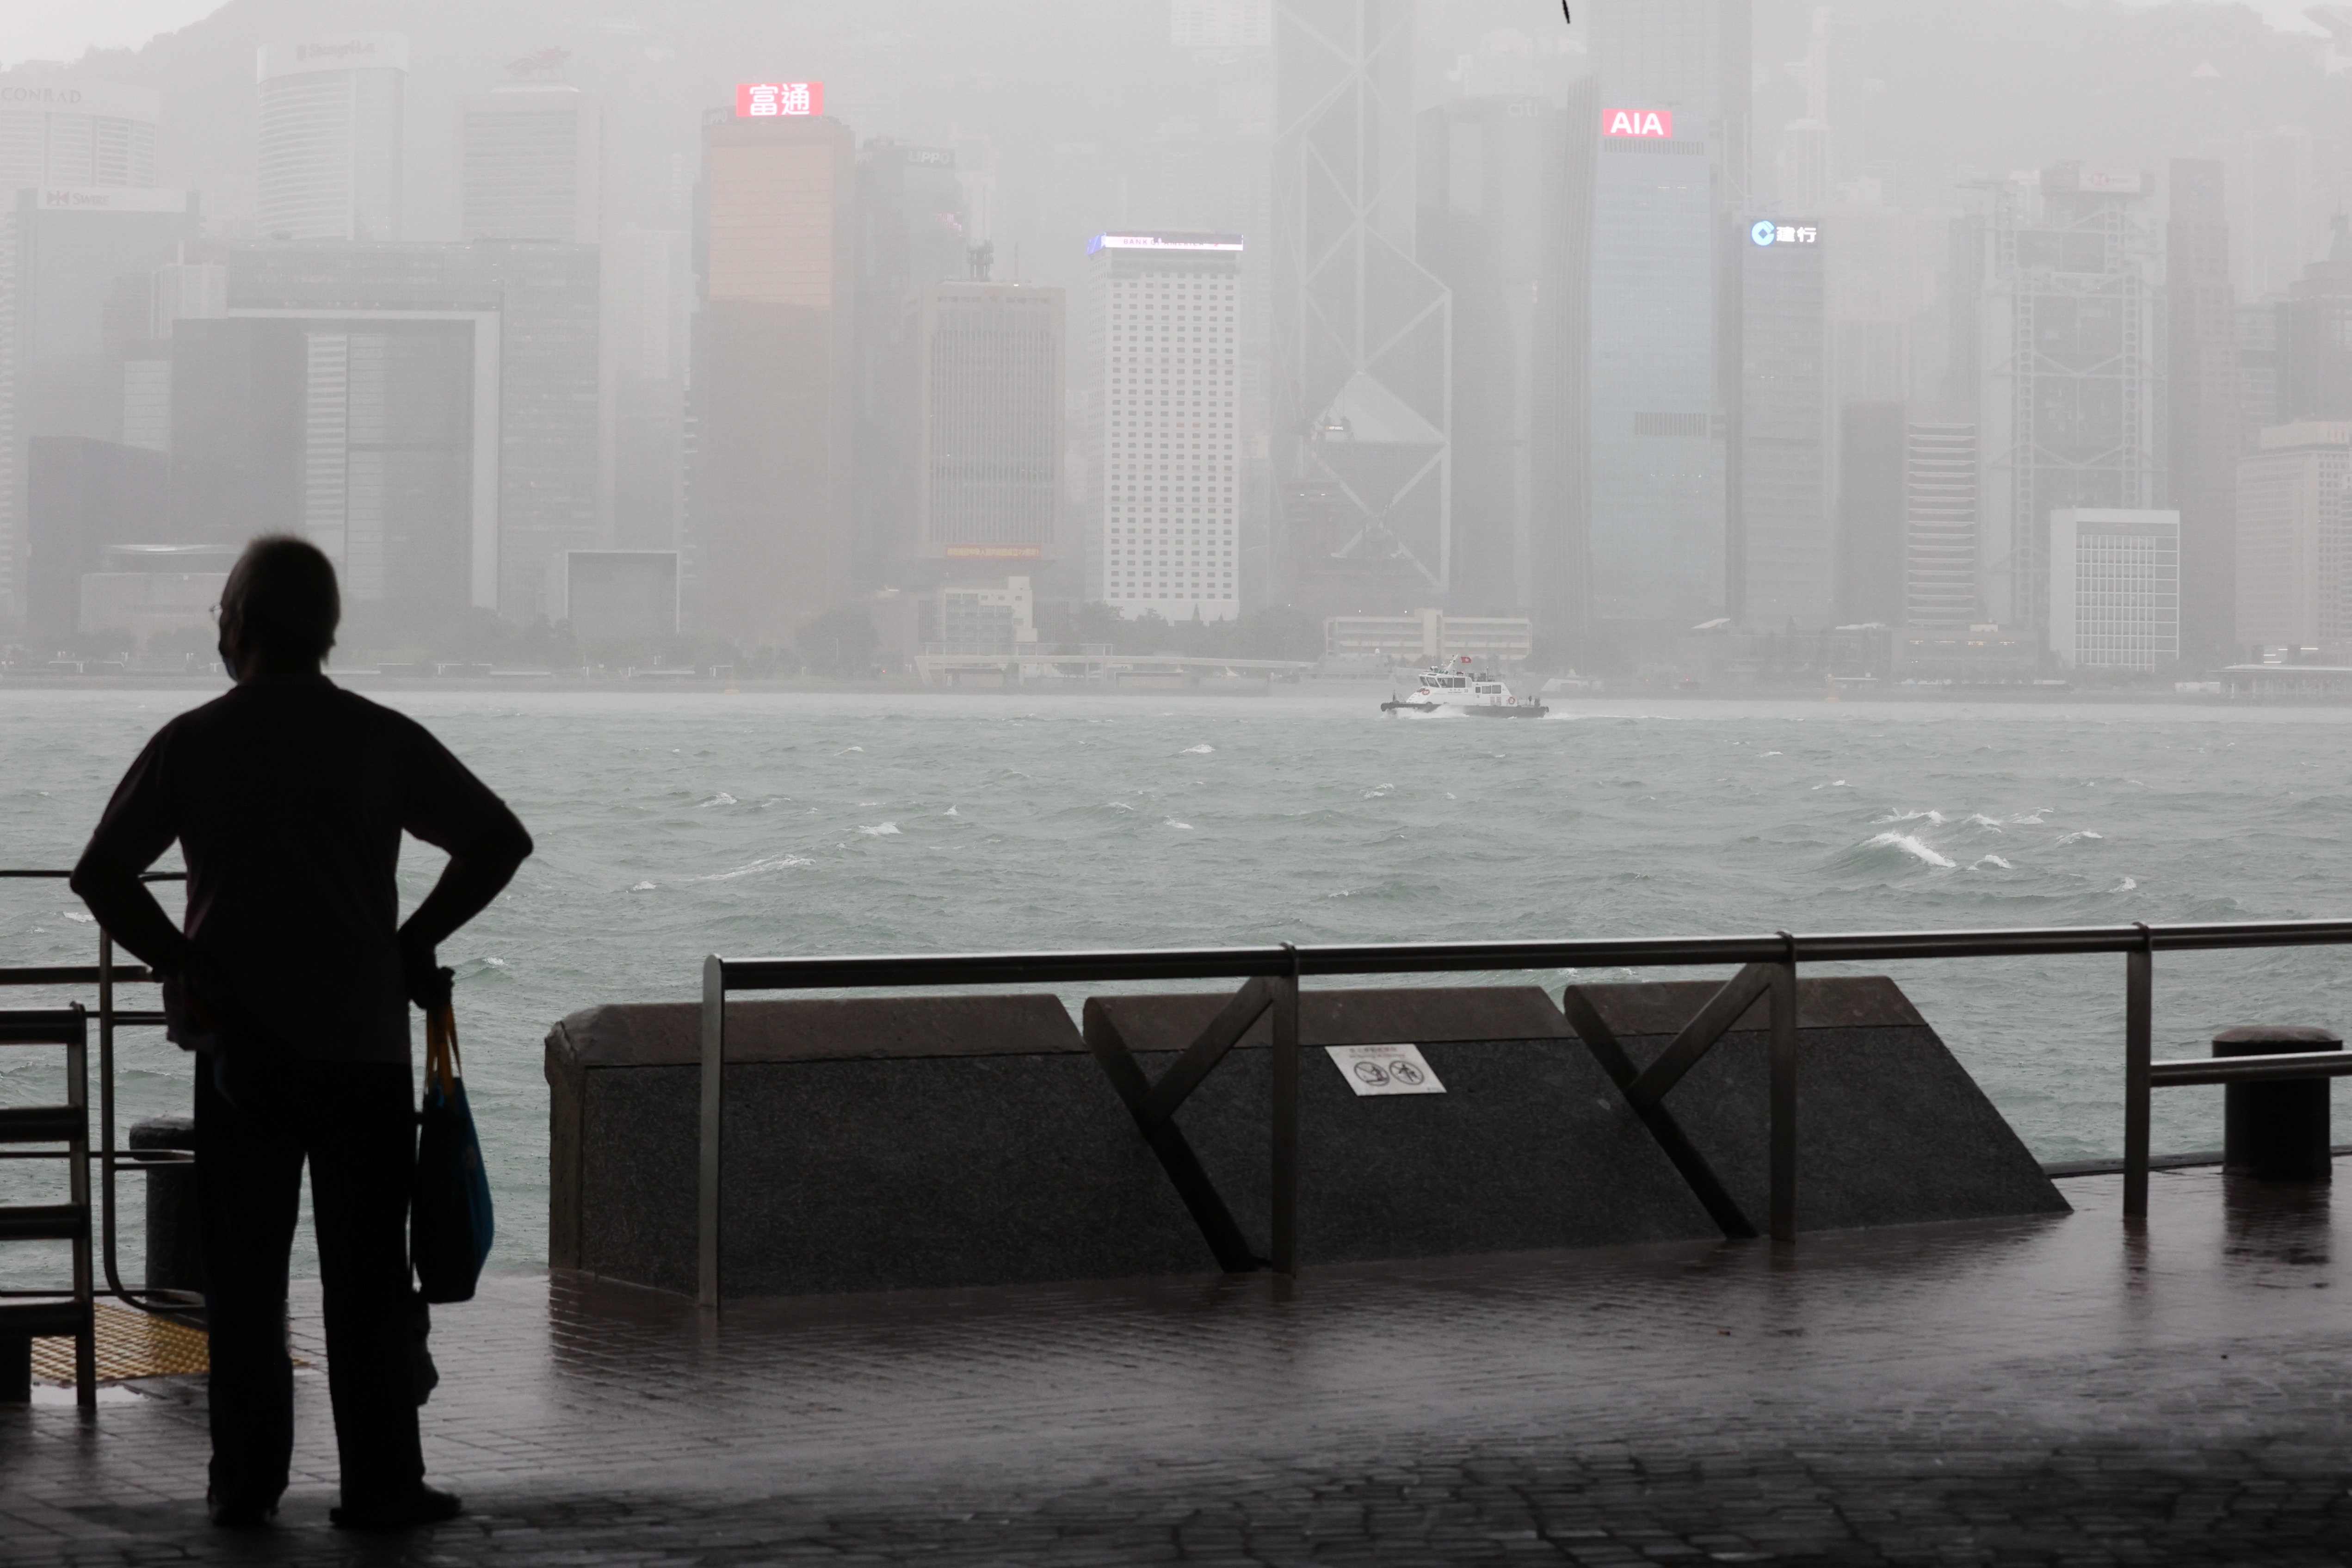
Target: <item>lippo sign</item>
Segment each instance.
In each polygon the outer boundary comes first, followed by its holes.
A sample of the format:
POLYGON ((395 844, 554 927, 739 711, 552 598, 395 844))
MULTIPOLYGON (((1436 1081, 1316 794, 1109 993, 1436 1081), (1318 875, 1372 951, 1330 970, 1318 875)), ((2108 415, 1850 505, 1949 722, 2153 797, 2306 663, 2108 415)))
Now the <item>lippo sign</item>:
POLYGON ((1673 112, 1669 110, 1633 109, 1605 109, 1601 111, 1603 135, 1612 137, 1673 139, 1673 112))
POLYGON ((823 115, 823 84, 819 82, 738 84, 735 113, 740 118, 823 115))

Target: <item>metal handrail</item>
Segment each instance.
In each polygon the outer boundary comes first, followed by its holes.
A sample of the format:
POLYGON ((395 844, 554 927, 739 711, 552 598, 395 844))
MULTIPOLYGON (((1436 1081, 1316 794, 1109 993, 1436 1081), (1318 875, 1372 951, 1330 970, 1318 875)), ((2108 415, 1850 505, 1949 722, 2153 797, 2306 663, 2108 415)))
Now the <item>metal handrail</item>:
MULTIPOLYGON (((100 1259, 107 1282, 106 1294, 139 1310, 184 1321, 196 1321, 202 1301, 190 1292, 172 1289, 133 1289, 124 1284, 120 1267, 117 1174, 125 1166, 150 1171, 161 1166, 193 1163, 193 1157, 181 1151, 119 1151, 115 1143, 114 1032, 118 1026, 163 1026, 164 1014, 152 1009, 123 1009, 115 1005, 114 988, 122 984, 155 984, 161 977, 145 965, 115 963, 111 934, 100 928, 100 963, 89 966, 0 966, 0 986, 96 986, 99 1005, 90 1012, 99 1027, 100 1145, 86 1156, 100 1169, 100 1259)), ((66 879, 72 872, 64 869, 0 868, 0 879, 66 879)), ((139 874, 142 883, 186 881, 186 871, 148 871, 139 874)))
MULTIPOLYGON (((2147 1214, 2151 1091, 2154 1087, 2352 1074, 2352 1056, 2285 1056, 2158 1064, 2153 1061, 2152 963, 2155 952, 2352 945, 2352 919, 1904 931, 1421 943, 738 958, 711 954, 704 961, 698 1231, 701 1303, 715 1308, 719 1300, 719 1213, 724 1110, 725 1002, 728 993, 1226 979, 1264 980, 1292 991, 1303 977, 1570 969, 1761 966, 1763 973, 1732 982, 1769 1005, 1771 1042, 1769 1163, 1773 1238, 1795 1239, 1795 977, 1799 965, 1970 958, 2120 954, 2126 958, 2124 1213, 2128 1223, 2147 1214)), ((1273 1215, 1277 1270, 1295 1271, 1296 1162, 1281 1155, 1296 1146, 1296 1097, 1278 1089, 1273 1130, 1276 1165, 1273 1215)), ((1675 1044, 1680 1068, 1697 1058, 1748 1005, 1712 1007, 1709 1026, 1675 1044)), ((1654 1115, 1664 1089, 1626 1078, 1619 1086, 1654 1115)))

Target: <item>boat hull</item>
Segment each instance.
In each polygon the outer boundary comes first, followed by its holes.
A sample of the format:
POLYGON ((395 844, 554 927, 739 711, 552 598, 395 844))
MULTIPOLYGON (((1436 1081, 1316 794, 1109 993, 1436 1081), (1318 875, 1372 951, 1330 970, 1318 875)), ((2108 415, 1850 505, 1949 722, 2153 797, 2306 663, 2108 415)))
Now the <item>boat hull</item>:
POLYGON ((1504 719, 1533 719, 1546 716, 1549 709, 1539 703, 1525 703, 1515 705, 1485 705, 1423 703, 1402 700, 1391 700, 1381 703, 1382 712, 1407 711, 1433 713, 1444 710, 1458 711, 1468 716, 1504 719))

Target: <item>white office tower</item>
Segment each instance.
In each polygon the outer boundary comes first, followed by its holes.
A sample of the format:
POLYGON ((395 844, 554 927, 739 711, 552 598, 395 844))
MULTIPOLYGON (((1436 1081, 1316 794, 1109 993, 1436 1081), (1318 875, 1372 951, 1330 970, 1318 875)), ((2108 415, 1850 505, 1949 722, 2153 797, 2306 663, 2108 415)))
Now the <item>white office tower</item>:
POLYGON ((602 223, 603 100, 562 80, 531 79, 512 82, 460 101, 461 233, 465 239, 599 241, 602 223))
POLYGON ((1105 233, 1091 245, 1083 379, 1092 419, 1086 592, 1132 617, 1150 611, 1172 620, 1233 618, 1239 611, 1237 523, 1241 236, 1184 233, 1105 233))
POLYGON ((2179 658, 2179 514, 2175 510, 2125 509, 2057 509, 2049 517, 2050 647, 2069 668, 2122 668, 2148 673, 2179 658))
POLYGON ((400 238, 404 89, 409 45, 404 33, 380 32, 288 40, 264 46, 257 53, 259 96, 257 232, 262 238, 384 240, 400 238))
POLYGON ((21 72, 0 75, 0 203, 20 189, 34 187, 94 188, 153 186, 155 177, 155 143, 161 100, 155 92, 142 88, 28 78, 21 72))

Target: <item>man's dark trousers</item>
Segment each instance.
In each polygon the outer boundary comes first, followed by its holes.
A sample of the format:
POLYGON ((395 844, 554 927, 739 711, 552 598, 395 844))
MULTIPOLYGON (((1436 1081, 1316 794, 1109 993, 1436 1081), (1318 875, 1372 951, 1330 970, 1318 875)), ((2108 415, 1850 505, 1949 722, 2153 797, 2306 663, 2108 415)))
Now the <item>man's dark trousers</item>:
POLYGON ((407 1380, 410 1289, 406 1227, 415 1166, 415 1121, 408 1068, 400 1064, 312 1062, 271 1043, 232 1045, 225 1090, 210 1057, 197 1059, 195 1109, 203 1278, 209 1332, 210 1494, 216 1502, 274 1504, 288 1484, 293 1434, 292 1382, 285 1330, 289 1255, 307 1156, 320 1259, 329 1378, 345 1505, 409 1496, 423 1479, 416 1407, 407 1380))

